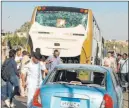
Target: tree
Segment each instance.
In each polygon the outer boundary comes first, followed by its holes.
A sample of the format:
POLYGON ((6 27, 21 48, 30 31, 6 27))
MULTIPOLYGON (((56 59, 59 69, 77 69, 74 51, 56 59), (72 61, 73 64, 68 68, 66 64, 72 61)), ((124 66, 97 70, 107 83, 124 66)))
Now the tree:
POLYGON ((10 41, 10 43, 12 47, 15 46, 20 46, 25 47, 26 46, 27 38, 25 37, 18 37, 17 34, 14 34, 14 36, 10 36, 5 38, 6 41, 10 41))
POLYGON ((122 43, 118 42, 110 41, 106 41, 105 44, 105 46, 107 50, 114 50, 118 53, 122 53, 126 52, 127 54, 128 50, 128 45, 123 45, 122 43), (115 45, 115 50, 114 48, 115 45))
POLYGON ((26 22, 19 28, 21 29, 17 29, 16 32, 28 32, 31 26, 31 23, 30 22, 26 22))
POLYGON ((107 41, 106 43, 105 41, 105 46, 107 50, 113 50, 114 43, 112 42, 107 41))

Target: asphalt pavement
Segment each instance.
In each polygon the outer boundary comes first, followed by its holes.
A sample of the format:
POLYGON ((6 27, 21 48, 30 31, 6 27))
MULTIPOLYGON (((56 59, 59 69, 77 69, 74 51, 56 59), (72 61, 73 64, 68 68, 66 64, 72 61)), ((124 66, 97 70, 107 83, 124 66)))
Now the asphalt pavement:
POLYGON ((122 108, 129 108, 129 92, 125 92, 127 93, 124 93, 124 107, 122 108))
MULTIPOLYGON (((15 96, 14 101, 14 102, 16 106, 15 108, 26 108, 26 104, 27 98, 23 98, 18 96, 15 96)), ((1 91, 1 101, 2 99, 1 106, 3 108, 7 108, 4 102, 4 101, 6 98, 6 88, 5 84, 6 84, 3 80, 1 84, 2 84, 1 88, 2 86, 1 91)))
MULTIPOLYGON (((14 102, 16 105, 16 107, 14 108, 26 108, 26 104, 27 98, 19 97, 20 96, 15 96, 14 102)), ((1 88, 2 92, 2 95, 1 93, 2 100, 1 105, 2 103, 2 108, 7 108, 5 105, 4 101, 3 101, 6 97, 5 98, 6 90, 5 84, 2 80, 2 90, 1 88)), ((125 92, 127 93, 124 93, 124 107, 122 108, 128 108, 129 107, 128 102, 129 104, 128 94, 129 92, 125 92)))

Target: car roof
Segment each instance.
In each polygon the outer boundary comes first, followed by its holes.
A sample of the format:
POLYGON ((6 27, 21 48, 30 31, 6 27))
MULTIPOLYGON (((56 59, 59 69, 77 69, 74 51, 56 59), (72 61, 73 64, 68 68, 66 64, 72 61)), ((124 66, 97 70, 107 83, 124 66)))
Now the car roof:
POLYGON ((81 64, 60 64, 55 67, 58 69, 82 69, 92 71, 99 72, 103 73, 111 71, 110 70, 110 68, 108 68, 101 66, 95 65, 81 64))

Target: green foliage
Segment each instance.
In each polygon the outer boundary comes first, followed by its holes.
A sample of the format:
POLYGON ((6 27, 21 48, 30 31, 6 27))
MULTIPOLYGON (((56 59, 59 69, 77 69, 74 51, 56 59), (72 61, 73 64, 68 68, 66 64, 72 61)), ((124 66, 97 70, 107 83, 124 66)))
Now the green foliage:
POLYGON ((7 41, 10 41, 11 42, 11 46, 18 46, 16 45, 20 46, 25 47, 27 40, 27 38, 25 37, 18 37, 17 34, 15 34, 12 36, 13 35, 5 37, 6 42, 7 41))
POLYGON ((19 28, 21 29, 16 29, 15 33, 14 34, 10 33, 10 32, 6 34, 7 36, 6 35, 4 40, 7 41, 5 42, 10 41, 12 47, 17 46, 27 47, 26 46, 27 38, 25 37, 19 37, 17 34, 17 32, 28 32, 31 26, 31 23, 30 22, 26 22, 19 28))
POLYGON ((115 51, 119 53, 125 53, 123 52, 128 53, 128 46, 126 45, 120 44, 119 42, 115 42, 111 41, 113 42, 108 41, 106 43, 105 41, 105 46, 107 50, 114 50, 114 45, 115 47, 115 51))
POLYGON ((19 28, 21 29, 18 29, 14 32, 28 32, 31 26, 31 23, 30 22, 26 22, 19 28))

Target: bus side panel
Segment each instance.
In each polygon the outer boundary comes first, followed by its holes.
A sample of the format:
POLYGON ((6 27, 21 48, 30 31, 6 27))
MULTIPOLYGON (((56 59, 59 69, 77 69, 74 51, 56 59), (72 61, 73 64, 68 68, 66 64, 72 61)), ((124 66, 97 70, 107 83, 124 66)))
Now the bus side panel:
POLYGON ((101 32, 102 31, 98 30, 98 40, 99 44, 98 42, 99 48, 98 55, 99 61, 99 65, 103 64, 102 63, 102 39, 101 32))
POLYGON ((89 9, 88 16, 88 26, 87 24, 88 28, 88 31, 86 35, 87 35, 87 40, 86 38, 83 44, 80 58, 80 63, 83 64, 91 64, 92 49, 92 47, 93 35, 92 37, 93 33, 93 29, 92 25, 93 19, 92 11, 90 10, 89 9))
POLYGON ((95 39, 93 39, 92 50, 92 64, 95 64, 95 60, 97 51, 97 43, 95 39))
POLYGON ((95 64, 96 51, 97 47, 96 34, 95 30, 96 28, 95 24, 95 20, 93 20, 93 36, 92 49, 92 64, 95 64))
MULTIPOLYGON (((30 34, 28 32, 28 36, 27 39, 28 37, 28 42, 26 48, 27 46, 27 50, 31 55, 31 53, 33 50, 33 44, 30 34)), ((37 10, 37 7, 35 7, 35 8, 32 15, 31 22, 31 27, 33 23, 34 23, 37 10)), ((30 29, 31 29, 31 28, 30 27, 30 29)))
POLYGON ((93 61, 92 59, 92 64, 100 65, 101 63, 102 55, 101 51, 102 53, 102 38, 100 30, 95 19, 93 21, 93 44, 92 51, 92 55, 93 61))

